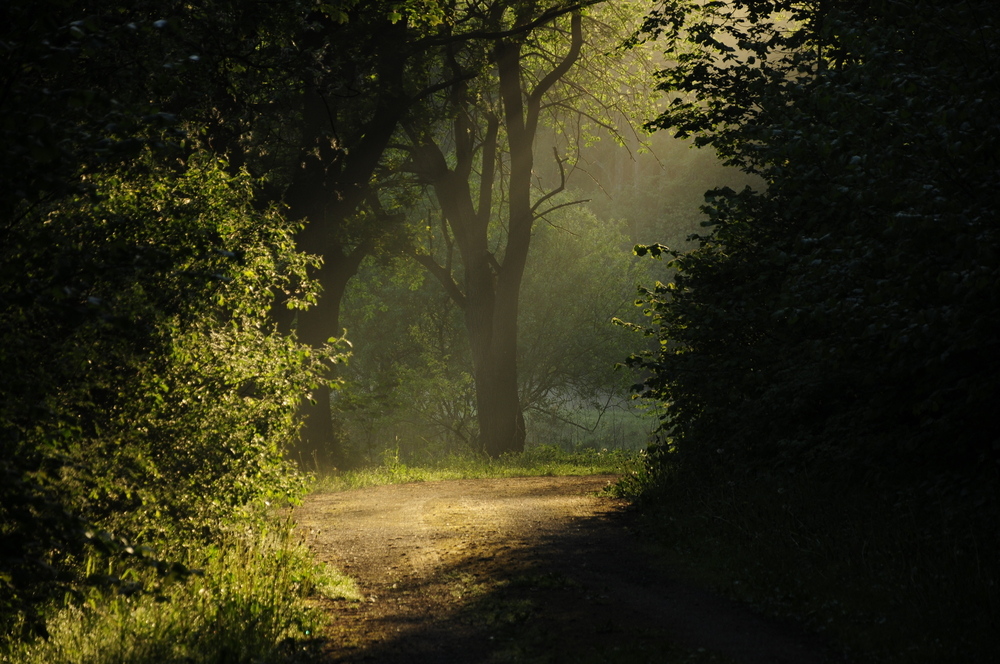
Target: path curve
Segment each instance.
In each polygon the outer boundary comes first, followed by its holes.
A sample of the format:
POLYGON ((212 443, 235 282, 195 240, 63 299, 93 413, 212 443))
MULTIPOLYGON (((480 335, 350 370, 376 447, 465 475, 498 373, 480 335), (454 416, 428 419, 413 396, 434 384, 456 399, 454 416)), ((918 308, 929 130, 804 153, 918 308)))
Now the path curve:
POLYGON ((820 664, 831 660, 819 642, 790 626, 772 623, 729 601, 666 576, 649 565, 622 501, 596 495, 614 476, 458 480, 385 486, 342 492, 311 495, 295 513, 298 529, 318 558, 354 576, 366 598, 363 602, 326 601, 332 618, 324 661, 397 663, 584 662, 662 663, 693 660, 753 664, 820 664))

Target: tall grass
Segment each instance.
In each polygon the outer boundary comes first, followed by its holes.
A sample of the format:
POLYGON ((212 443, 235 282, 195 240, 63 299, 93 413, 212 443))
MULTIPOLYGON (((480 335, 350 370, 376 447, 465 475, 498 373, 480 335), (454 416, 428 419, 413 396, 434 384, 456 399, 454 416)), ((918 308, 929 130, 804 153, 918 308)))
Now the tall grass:
POLYGON ((921 490, 859 488, 794 474, 749 477, 737 472, 721 471, 711 478, 697 477, 667 467, 655 481, 635 475, 622 487, 645 504, 646 525, 660 544, 660 554, 672 568, 685 570, 693 579, 751 604, 766 614, 793 619, 839 644, 852 662, 935 663, 944 662, 1000 662, 1000 555, 1000 516, 985 506, 969 509, 945 494, 921 490))
POLYGON ((48 623, 49 638, 31 643, 9 644, 0 661, 30 664, 121 664, 204 663, 301 661, 301 649, 294 645, 311 636, 322 623, 322 614, 305 600, 314 595, 359 599, 352 581, 314 563, 305 547, 293 541, 291 529, 286 525, 276 530, 226 535, 219 544, 189 554, 186 562, 199 571, 184 580, 157 579, 154 572, 116 569, 99 570, 136 582, 120 585, 118 591, 95 591, 83 602, 72 602, 56 612, 48 623), (123 589, 141 586, 148 590, 124 593, 123 589))
POLYGON ((528 447, 523 453, 504 455, 496 459, 471 452, 424 459, 410 465, 401 460, 398 450, 390 450, 383 454, 382 463, 364 468, 342 471, 337 470, 319 475, 313 490, 321 492, 338 491, 387 484, 458 479, 517 477, 530 476, 557 476, 634 473, 641 465, 641 453, 622 449, 611 450, 582 447, 569 451, 550 445, 528 447))

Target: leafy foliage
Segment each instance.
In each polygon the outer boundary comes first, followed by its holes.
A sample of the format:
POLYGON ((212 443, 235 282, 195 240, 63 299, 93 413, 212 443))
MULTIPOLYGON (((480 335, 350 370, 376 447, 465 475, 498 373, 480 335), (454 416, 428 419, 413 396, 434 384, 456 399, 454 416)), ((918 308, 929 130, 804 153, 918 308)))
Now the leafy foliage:
POLYGON ((631 344, 631 335, 610 323, 616 317, 637 317, 631 294, 636 285, 650 278, 650 267, 636 260, 628 251, 629 243, 620 220, 597 218, 586 205, 557 211, 540 222, 534 233, 532 254, 528 257, 519 318, 521 400, 526 409, 538 414, 570 415, 576 405, 597 408, 611 400, 619 403, 635 376, 617 366, 631 344))
POLYGON ((310 349, 275 333, 267 318, 275 292, 290 291, 293 306, 305 306, 316 297, 304 270, 316 260, 294 251, 292 226, 274 209, 256 203, 259 182, 214 156, 191 136, 201 129, 164 110, 171 93, 198 79, 184 73, 198 58, 175 59, 180 48, 167 20, 152 20, 144 7, 103 6, 103 15, 82 4, 17 2, 4 5, 0 155, 0 428, 0 622, 6 634, 43 633, 50 600, 79 599, 88 584, 122 591, 121 577, 91 574, 82 563, 88 554, 166 573, 186 575, 186 568, 159 560, 212 540, 226 523, 258 515, 269 501, 292 499, 302 485, 281 454, 296 431, 294 412, 301 395, 320 383, 321 367, 336 356, 333 348, 310 349))
POLYGON ((648 247, 671 258, 678 279, 644 291, 660 351, 631 360, 650 372, 643 394, 669 404, 664 428, 679 455, 705 467, 728 462, 749 467, 782 463, 871 478, 914 475, 934 484, 963 485, 975 476, 979 501, 988 499, 996 480, 1000 432, 992 415, 1000 363, 996 189, 998 149, 996 35, 986 3, 875 2, 858 3, 764 2, 664 3, 647 19, 647 33, 662 38, 674 61, 661 75, 663 89, 678 95, 654 124, 713 147, 730 163, 765 178, 766 191, 715 190, 707 200, 709 233, 691 253, 648 247))
MULTIPOLYGON (((58 577, 82 543, 83 523, 147 541, 162 541, 164 536, 206 536, 235 510, 295 494, 296 486, 280 452, 297 430, 292 417, 299 393, 315 383, 317 368, 331 353, 314 353, 268 331, 266 324, 272 289, 301 277, 307 260, 292 250, 291 229, 272 212, 258 213, 249 206, 250 182, 224 174, 215 163, 194 159, 176 172, 158 166, 90 177, 92 192, 62 200, 42 219, 23 217, 5 248, 4 267, 19 269, 20 279, 3 279, 3 423, 4 495, 4 539, 14 573, 31 588, 45 569, 58 577), (38 528, 38 512, 52 521, 53 528, 38 528)), ((16 584, 4 604, 31 600, 16 584)))
POLYGON ((352 355, 344 372, 345 386, 334 402, 349 465, 377 462, 388 449, 395 449, 407 457, 432 457, 461 452, 476 446, 475 397, 468 346, 462 330, 461 313, 436 282, 427 279, 418 263, 403 258, 386 261, 367 261, 346 293, 345 323, 353 343, 352 355))

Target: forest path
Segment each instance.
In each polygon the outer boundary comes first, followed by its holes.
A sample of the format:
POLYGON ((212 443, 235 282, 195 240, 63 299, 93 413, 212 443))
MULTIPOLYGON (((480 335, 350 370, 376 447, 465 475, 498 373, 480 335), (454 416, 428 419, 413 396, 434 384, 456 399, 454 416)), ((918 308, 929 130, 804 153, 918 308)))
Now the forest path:
POLYGON ((310 495, 295 514, 299 529, 318 558, 353 576, 367 599, 361 602, 324 601, 332 615, 324 662, 422 663, 563 662, 667 663, 680 661, 809 664, 828 661, 819 643, 789 626, 774 624, 740 606, 675 579, 654 567, 631 527, 633 520, 621 501, 596 495, 614 476, 458 480, 385 486, 342 492, 310 495))

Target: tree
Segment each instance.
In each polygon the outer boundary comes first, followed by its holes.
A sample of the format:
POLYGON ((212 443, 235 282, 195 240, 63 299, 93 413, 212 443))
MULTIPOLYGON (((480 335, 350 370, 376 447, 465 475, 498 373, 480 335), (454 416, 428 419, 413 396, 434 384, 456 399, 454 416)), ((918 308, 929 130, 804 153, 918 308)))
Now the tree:
POLYGON ((664 426, 680 456, 708 467, 721 461, 717 449, 749 468, 782 463, 863 478, 915 475, 935 482, 974 477, 995 482, 997 426, 988 416, 1000 358, 997 293, 986 285, 997 272, 996 210, 991 198, 997 183, 996 146, 1000 129, 995 112, 995 27, 981 23, 985 3, 862 2, 858 3, 744 2, 660 5, 645 28, 664 40, 675 62, 662 75, 664 90, 679 93, 655 123, 715 148, 729 162, 765 179, 766 191, 716 191, 705 206, 713 229, 693 252, 683 253, 656 246, 639 250, 671 256, 679 274, 676 282, 645 291, 661 351, 632 361, 650 371, 645 394, 670 405, 664 426))
MULTIPOLYGON (((464 288, 460 293, 450 274, 445 275, 425 258, 421 258, 442 280, 464 312, 472 350, 477 392, 477 408, 481 445, 490 456, 523 449, 525 434, 524 420, 517 389, 517 318, 519 293, 533 225, 540 207, 532 201, 531 187, 534 141, 544 94, 574 65, 582 45, 582 18, 577 11, 571 15, 571 40, 563 59, 525 92, 522 54, 526 42, 522 35, 499 42, 494 53, 509 161, 506 221, 508 236, 501 263, 489 248, 487 228, 493 211, 494 182, 500 123, 498 115, 488 118, 481 148, 483 169, 478 199, 475 203, 468 179, 476 153, 471 124, 468 93, 460 88, 453 97, 460 114, 454 126, 457 162, 454 169, 449 168, 442 152, 435 142, 424 140, 417 145, 414 156, 418 172, 435 187, 436 196, 460 251, 464 272, 464 288)), ((517 27, 534 17, 522 14, 514 21, 517 27)))
POLYGON ((333 349, 311 350, 266 325, 273 292, 300 287, 299 306, 315 297, 305 273, 312 259, 293 250, 293 225, 255 199, 260 184, 239 168, 232 171, 195 138, 201 128, 163 110, 172 90, 188 92, 201 78, 190 70, 197 64, 175 40, 165 20, 148 18, 139 7, 102 3, 100 12, 81 5, 24 2, 5 4, 0 109, 0 348, 0 501, 0 622, 6 632, 17 627, 44 634, 44 603, 77 595, 94 580, 80 561, 100 551, 152 564, 146 546, 210 540, 224 524, 264 507, 269 500, 294 496, 301 486, 283 453, 297 430, 292 403, 320 380, 333 349))
MULTIPOLYGON (((351 462, 376 462, 389 449, 405 461, 478 451, 471 355, 461 310, 428 272, 403 256, 391 261, 368 260, 349 289, 344 318, 353 339, 352 356, 344 372, 345 384, 335 403, 345 428, 345 443, 351 462)), ((614 368, 632 345, 631 333, 609 324, 613 317, 633 318, 634 287, 648 278, 647 265, 635 258, 621 222, 595 217, 584 205, 562 207, 536 226, 520 295, 518 326, 518 394, 529 425, 534 422, 563 440, 580 437, 615 418, 602 413, 628 409, 627 388, 636 377, 614 368)))
MULTIPOLYGON (((529 4, 495 2, 481 9, 482 32, 494 41, 488 54, 467 53, 447 39, 445 62, 458 82, 441 100, 452 120, 447 137, 406 125, 408 142, 400 147, 410 156, 406 168, 432 189, 446 225, 443 232, 444 256, 439 259, 419 250, 415 256, 442 284, 463 312, 472 354, 476 384, 480 445, 491 456, 523 449, 525 433, 522 405, 518 396, 517 353, 518 301, 534 223, 553 209, 570 203, 555 203, 553 198, 566 188, 566 161, 556 153, 560 180, 547 191, 537 192, 533 183, 536 141, 544 113, 571 112, 575 100, 597 101, 604 111, 610 110, 598 97, 589 95, 580 81, 568 76, 581 59, 584 45, 584 18, 580 4, 555 5, 543 11, 529 4), (489 231, 492 223, 504 229, 499 245, 489 231), (456 249, 461 261, 461 273, 452 267, 452 254, 456 249)), ((588 117, 582 101, 577 106, 578 119, 588 117)))

